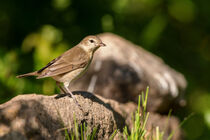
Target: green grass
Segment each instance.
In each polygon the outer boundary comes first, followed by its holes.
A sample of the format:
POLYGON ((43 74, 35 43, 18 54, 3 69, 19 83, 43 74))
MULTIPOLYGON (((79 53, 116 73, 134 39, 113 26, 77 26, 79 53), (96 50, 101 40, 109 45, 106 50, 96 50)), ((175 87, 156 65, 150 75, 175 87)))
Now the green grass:
MULTIPOLYGON (((138 103, 138 107, 132 118, 132 127, 130 131, 128 130, 127 126, 124 127, 123 132, 118 135, 119 139, 124 140, 163 140, 164 132, 168 124, 169 119, 171 115, 171 110, 169 111, 168 118, 165 128, 163 131, 160 131, 159 126, 156 126, 155 130, 152 130, 148 131, 146 127, 147 122, 149 118, 149 112, 146 111, 149 88, 147 88, 145 95, 142 91, 142 93, 139 97, 138 103)), ((70 132, 69 133, 67 129, 65 129, 65 139, 68 140, 93 140, 96 138, 97 128, 93 128, 92 133, 88 132, 89 128, 84 123, 80 126, 80 130, 75 118, 74 120, 74 129, 70 132)), ((110 137, 109 140, 115 139, 114 138, 119 132, 119 130, 117 128, 110 137)), ((167 140, 171 140, 176 130, 173 130, 168 137, 167 140)), ((179 127, 181 127, 185 121, 189 119, 192 115, 189 116, 189 117, 180 123, 179 127)))
POLYGON ((149 112, 146 112, 147 102, 149 90, 149 88, 147 88, 146 92, 144 95, 143 91, 141 95, 139 95, 138 106, 138 108, 134 115, 136 117, 133 117, 131 132, 129 133, 128 134, 128 129, 125 125, 125 127, 123 131, 123 137, 120 139, 133 140, 163 140, 163 138, 164 132, 159 130, 159 129, 158 125, 155 129, 155 133, 153 133, 153 130, 149 131, 146 129, 146 125, 149 118, 149 112))
POLYGON ((94 140, 96 136, 97 128, 95 128, 97 127, 93 128, 92 132, 87 131, 90 129, 85 125, 87 124, 83 123, 83 124, 79 126, 74 116, 74 127, 69 133, 68 129, 65 129, 65 140, 94 140))
POLYGON ((129 135, 128 130, 128 129, 125 125, 123 132, 123 139, 132 140, 142 140, 146 138, 146 135, 147 131, 145 127, 149 116, 149 112, 146 112, 147 99, 148 95, 148 91, 149 91, 147 87, 146 95, 144 99, 144 93, 142 93, 142 97, 140 96, 139 95, 138 106, 137 112, 136 110, 134 117, 135 115, 135 118, 133 118, 133 127, 131 128, 131 132, 129 135), (143 107, 142 112, 140 111, 141 107, 141 97, 142 99, 142 105, 143 107))

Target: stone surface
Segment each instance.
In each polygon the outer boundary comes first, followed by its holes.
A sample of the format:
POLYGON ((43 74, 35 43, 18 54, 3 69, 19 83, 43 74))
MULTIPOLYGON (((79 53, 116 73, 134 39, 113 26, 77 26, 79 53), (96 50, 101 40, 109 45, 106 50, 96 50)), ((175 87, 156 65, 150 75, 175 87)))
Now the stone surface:
MULTIPOLYGON (((67 96, 56 99, 55 100, 55 96, 46 96, 33 94, 25 95, 20 95, 1 105, 0 106, 0 139, 3 140, 28 140, 26 139, 37 140, 43 139, 50 140, 57 140, 64 139, 64 132, 65 128, 71 130, 74 126, 74 120, 75 118, 79 125, 84 122, 90 128, 90 132, 94 127, 98 128, 97 135, 96 135, 98 139, 106 139, 118 128, 121 132, 124 126, 126 125, 130 127, 132 126, 131 121, 131 117, 133 113, 136 109, 136 105, 132 103, 121 104, 113 100, 105 99, 99 96, 95 96, 87 92, 76 91, 78 92, 73 92, 75 95, 79 103, 82 107, 83 111, 80 110, 73 101, 72 99, 67 96)), ((159 124, 160 130, 163 130, 167 121, 167 117, 161 116, 157 114, 151 114, 147 125, 148 129, 152 131, 151 127, 152 128, 159 124)), ((179 130, 175 134, 174 139, 180 139, 181 134, 178 125, 178 121, 176 118, 172 118, 169 122, 166 131, 165 136, 167 137, 170 132, 175 129, 179 130)))
POLYGON ((72 84, 70 88, 73 90, 82 90, 87 91, 98 94, 104 97, 116 100, 120 102, 125 103, 129 101, 135 101, 137 104, 138 95, 145 90, 148 85, 150 88, 148 106, 148 110, 150 111, 167 112, 175 103, 178 104, 185 88, 187 84, 185 79, 183 75, 170 67, 160 58, 147 51, 140 47, 116 35, 109 33, 104 33, 99 35, 102 40, 108 47, 101 48, 96 52, 91 65, 86 74, 72 84))

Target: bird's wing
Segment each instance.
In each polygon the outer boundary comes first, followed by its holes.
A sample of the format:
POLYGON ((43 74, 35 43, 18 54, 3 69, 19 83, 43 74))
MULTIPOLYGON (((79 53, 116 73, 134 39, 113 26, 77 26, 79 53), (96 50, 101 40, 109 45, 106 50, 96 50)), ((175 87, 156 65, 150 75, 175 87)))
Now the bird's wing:
POLYGON ((83 68, 87 66, 89 61, 90 61, 90 58, 87 52, 86 52, 81 48, 77 46, 67 51, 63 54, 50 62, 44 67, 38 71, 39 75, 37 78, 40 79, 38 78, 50 77, 58 75, 63 74, 70 72, 79 68, 83 68))

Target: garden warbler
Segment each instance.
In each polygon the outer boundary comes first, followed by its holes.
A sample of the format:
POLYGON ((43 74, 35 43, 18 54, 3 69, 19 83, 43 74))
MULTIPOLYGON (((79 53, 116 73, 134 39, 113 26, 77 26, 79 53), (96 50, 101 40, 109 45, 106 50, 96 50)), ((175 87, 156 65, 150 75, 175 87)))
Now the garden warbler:
POLYGON ((56 82, 57 86, 66 94, 70 94, 73 99, 77 105, 81 107, 78 103, 71 91, 69 90, 69 86, 72 81, 76 79, 84 73, 87 69, 92 60, 95 51, 99 48, 103 46, 107 46, 96 36, 86 36, 80 43, 74 47, 68 50, 58 57, 54 59, 41 69, 37 71, 20 75, 16 77, 19 78, 30 76, 37 76, 37 79, 48 77, 52 77, 56 82), (63 83, 63 86, 60 84, 63 83))

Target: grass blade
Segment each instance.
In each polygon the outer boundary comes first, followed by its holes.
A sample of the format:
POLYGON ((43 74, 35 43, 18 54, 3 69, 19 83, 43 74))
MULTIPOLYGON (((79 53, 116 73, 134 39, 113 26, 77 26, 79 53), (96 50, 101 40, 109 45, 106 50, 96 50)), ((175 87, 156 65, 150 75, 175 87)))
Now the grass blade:
POLYGON ((117 134, 119 130, 117 128, 113 133, 109 139, 109 140, 113 140, 116 135, 117 134))

